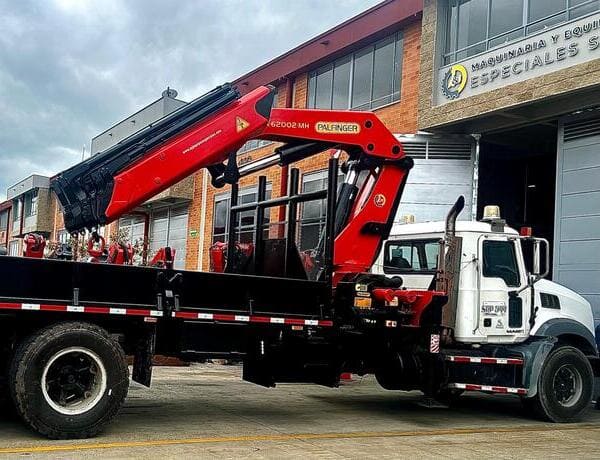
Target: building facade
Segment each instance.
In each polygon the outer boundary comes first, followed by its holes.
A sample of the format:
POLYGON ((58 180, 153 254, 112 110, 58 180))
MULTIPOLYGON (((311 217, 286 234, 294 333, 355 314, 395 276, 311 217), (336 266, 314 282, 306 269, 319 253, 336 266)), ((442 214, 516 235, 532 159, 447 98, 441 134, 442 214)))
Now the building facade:
POLYGON ((10 199, 0 203, 0 251, 4 254, 8 254, 8 250, 9 244, 11 240, 12 228, 11 216, 12 206, 12 202, 10 199))
POLYGON ((56 201, 49 188, 50 178, 45 176, 33 175, 8 188, 7 193, 7 201, 4 205, 5 209, 0 212, 0 238, 4 235, 3 241, 9 255, 16 256, 22 255, 23 248, 22 239, 27 233, 36 233, 48 238, 52 236, 54 228, 54 219, 56 207, 56 201))
POLYGON ((600 321, 600 109, 600 1, 590 0, 425 0, 423 14, 419 111, 418 128, 438 135, 473 134, 479 139, 473 173, 474 213, 480 217, 484 204, 499 204, 509 224, 517 228, 524 226, 532 227, 536 235, 546 237, 553 246, 551 278, 585 296, 594 305, 596 320, 600 321))

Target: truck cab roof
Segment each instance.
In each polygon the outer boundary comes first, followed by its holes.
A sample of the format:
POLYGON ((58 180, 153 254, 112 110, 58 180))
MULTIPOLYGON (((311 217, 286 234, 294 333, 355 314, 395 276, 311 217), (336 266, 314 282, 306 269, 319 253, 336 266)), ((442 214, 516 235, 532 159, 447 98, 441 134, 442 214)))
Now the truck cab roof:
MULTIPOLYGON (((413 236, 426 235, 437 235, 442 236, 445 231, 445 221, 432 221, 432 222, 405 224, 394 224, 390 233, 390 238, 399 237, 409 235, 413 236)), ((459 233, 471 232, 476 233, 492 233, 518 235, 517 231, 505 225, 503 232, 492 231, 492 226, 490 222, 468 221, 456 221, 456 232, 459 233)))

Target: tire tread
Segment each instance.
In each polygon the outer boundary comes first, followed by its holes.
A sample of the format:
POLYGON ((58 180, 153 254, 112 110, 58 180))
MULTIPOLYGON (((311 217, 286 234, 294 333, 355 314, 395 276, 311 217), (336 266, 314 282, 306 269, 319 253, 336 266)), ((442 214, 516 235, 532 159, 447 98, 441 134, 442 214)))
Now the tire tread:
POLYGON ((31 362, 46 344, 68 332, 71 333, 78 330, 97 335, 100 340, 111 347, 113 352, 118 356, 118 364, 125 366, 125 370, 128 376, 128 369, 126 363, 126 358, 121 346, 111 338, 106 330, 94 324, 81 321, 71 321, 50 325, 33 333, 20 342, 15 351, 9 370, 9 380, 10 394, 15 408, 20 416, 30 428, 38 433, 51 439, 81 439, 96 436, 113 417, 116 416, 126 397, 127 391, 120 397, 116 404, 112 404, 109 411, 95 425, 79 431, 66 431, 37 422, 31 415, 27 403, 28 399, 25 378, 25 373, 31 362))

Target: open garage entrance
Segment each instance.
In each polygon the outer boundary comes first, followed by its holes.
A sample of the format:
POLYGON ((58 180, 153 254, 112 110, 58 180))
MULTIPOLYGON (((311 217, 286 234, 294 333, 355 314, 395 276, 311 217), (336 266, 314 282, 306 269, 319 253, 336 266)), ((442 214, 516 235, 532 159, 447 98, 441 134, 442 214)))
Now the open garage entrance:
POLYGON ((500 206, 502 215, 508 225, 518 230, 522 227, 531 227, 535 236, 547 238, 553 246, 554 232, 558 121, 552 121, 504 131, 500 131, 482 135, 480 147, 477 218, 481 219, 484 206, 494 204, 500 206))

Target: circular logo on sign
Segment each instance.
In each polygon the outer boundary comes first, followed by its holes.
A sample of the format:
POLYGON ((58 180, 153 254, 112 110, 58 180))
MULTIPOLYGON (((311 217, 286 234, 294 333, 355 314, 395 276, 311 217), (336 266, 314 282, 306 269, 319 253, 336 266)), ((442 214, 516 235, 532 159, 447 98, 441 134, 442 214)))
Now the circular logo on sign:
POLYGON ((376 194, 374 198, 374 204, 378 207, 382 207, 385 205, 386 201, 386 197, 382 194, 376 194))
POLYGON ((460 64, 455 64, 445 74, 442 81, 442 90, 445 96, 449 99, 455 99, 459 97, 466 85, 468 78, 467 68, 460 64))

